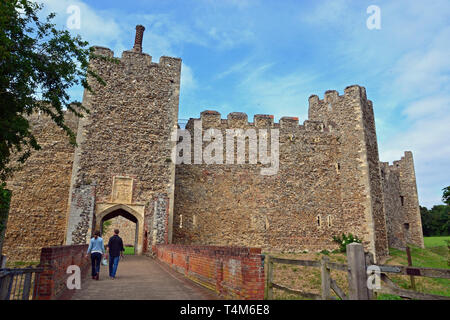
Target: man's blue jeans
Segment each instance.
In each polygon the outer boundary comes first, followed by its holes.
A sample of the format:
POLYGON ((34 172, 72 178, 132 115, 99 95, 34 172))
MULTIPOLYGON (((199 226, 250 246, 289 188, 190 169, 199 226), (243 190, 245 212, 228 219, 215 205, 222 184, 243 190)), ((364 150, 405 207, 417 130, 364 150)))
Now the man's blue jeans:
POLYGON ((115 257, 111 256, 109 258, 109 275, 114 278, 116 274, 120 257, 120 256, 115 257))

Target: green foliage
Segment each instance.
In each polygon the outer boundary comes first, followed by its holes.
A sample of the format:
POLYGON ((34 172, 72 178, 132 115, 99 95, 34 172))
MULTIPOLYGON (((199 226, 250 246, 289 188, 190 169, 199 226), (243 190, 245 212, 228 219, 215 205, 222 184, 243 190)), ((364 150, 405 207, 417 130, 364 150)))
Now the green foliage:
POLYGON ((71 143, 75 145, 76 136, 65 123, 64 110, 66 109, 79 117, 88 110, 79 103, 70 104, 68 90, 72 87, 80 84, 86 89, 93 92, 87 80, 89 77, 103 84, 105 83, 96 73, 89 69, 89 59, 94 58, 112 60, 94 55, 94 49, 87 47, 88 43, 82 40, 80 36, 72 37, 67 30, 57 30, 55 26, 51 21, 56 16, 52 12, 44 21, 40 21, 38 15, 43 5, 27 0, 0 1, 0 144, 0 182, 5 181, 14 169, 12 157, 22 164, 29 157, 32 150, 39 150, 40 146, 32 133, 27 117, 37 111, 49 116, 69 137, 71 143))
POLYGON ((327 250, 325 249, 321 251, 320 252, 320 253, 325 255, 329 255, 331 253, 327 250))
POLYGON ((3 184, 0 184, 0 250, 1 252, 1 247, 3 242, 4 232, 6 228, 6 224, 7 222, 10 203, 11 195, 11 191, 6 189, 5 188, 5 183, 1 183, 3 184))
POLYGON ((421 216, 423 232, 423 235, 427 237, 432 236, 450 236, 450 206, 446 205, 436 205, 430 210, 424 207, 420 207, 421 216))
POLYGON ((450 206, 450 186, 447 187, 443 189, 443 194, 442 201, 446 204, 448 205, 446 206, 450 206))
POLYGON ((361 243, 361 241, 358 237, 353 235, 350 233, 347 235, 346 236, 343 232, 342 236, 333 236, 333 238, 334 242, 338 243, 340 247, 339 246, 339 251, 342 252, 346 252, 346 248, 348 244, 356 242, 357 243, 361 243))
POLYGON ((107 234, 112 223, 112 220, 108 220, 103 222, 102 231, 102 237, 103 237, 107 234))

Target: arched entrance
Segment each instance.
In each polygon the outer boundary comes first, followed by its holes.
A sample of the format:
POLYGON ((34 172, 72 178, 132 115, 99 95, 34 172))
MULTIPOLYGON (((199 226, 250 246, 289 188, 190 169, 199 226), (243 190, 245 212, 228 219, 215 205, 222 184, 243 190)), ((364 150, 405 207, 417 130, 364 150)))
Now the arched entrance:
MULTIPOLYGON (((131 221, 136 224, 135 233, 135 237, 134 248, 135 254, 142 254, 143 244, 143 231, 144 227, 143 214, 143 206, 141 211, 140 208, 133 208, 130 206, 123 204, 113 204, 105 206, 97 206, 96 221, 96 230, 102 230, 103 226, 103 222, 107 221, 116 217, 121 216, 131 221)), ((109 239, 105 239, 105 245, 108 240, 109 239)))
MULTIPOLYGON (((122 217, 135 224, 134 230, 134 234, 132 238, 132 242, 134 249, 134 253, 136 253, 138 245, 137 241, 138 239, 138 219, 128 212, 122 209, 118 209, 105 215, 100 223, 100 230, 103 235, 104 229, 103 230, 106 221, 112 221, 116 222, 121 220, 113 218, 122 217)), ((109 231, 108 229, 108 234, 105 238, 105 243, 113 233, 113 229, 118 228, 120 232, 119 235, 122 239, 125 246, 131 243, 125 239, 130 236, 126 232, 130 230, 125 230, 121 228, 127 225, 123 223, 121 227, 113 226, 109 231)))

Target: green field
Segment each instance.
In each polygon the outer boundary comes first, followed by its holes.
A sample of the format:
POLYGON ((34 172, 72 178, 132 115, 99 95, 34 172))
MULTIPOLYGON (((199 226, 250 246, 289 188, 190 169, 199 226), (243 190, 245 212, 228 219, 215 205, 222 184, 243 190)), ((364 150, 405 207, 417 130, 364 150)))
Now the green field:
MULTIPOLYGON (((450 269, 449 260, 449 250, 445 241, 446 240, 450 240, 449 237, 426 237, 424 240, 426 248, 422 249, 417 247, 411 246, 411 253, 413 266, 446 269, 450 269)), ((416 277, 416 283, 417 291, 427 293, 446 296, 450 296, 450 279, 436 278, 416 277)), ((390 258, 387 263, 397 265, 407 265, 407 257, 405 251, 391 248, 390 251, 390 258)), ((400 287, 406 289, 411 289, 409 276, 400 276, 390 275, 391 279, 400 287)), ((381 294, 377 299, 384 300, 402 299, 400 297, 381 294)))
POLYGON ((125 247, 125 251, 124 254, 127 255, 133 255, 135 254, 134 249, 134 247, 125 247))
POLYGON ((438 237, 424 237, 424 239, 425 247, 428 248, 441 246, 445 246, 447 245, 446 241, 450 241, 450 236, 440 236, 438 237))

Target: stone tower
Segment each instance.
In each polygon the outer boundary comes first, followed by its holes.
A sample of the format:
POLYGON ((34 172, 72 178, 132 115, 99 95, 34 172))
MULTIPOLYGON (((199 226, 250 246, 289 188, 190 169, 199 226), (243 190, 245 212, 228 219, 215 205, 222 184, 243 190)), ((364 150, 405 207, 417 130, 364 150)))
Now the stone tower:
POLYGON ((344 95, 340 96, 337 91, 327 91, 323 100, 314 95, 309 98, 309 119, 323 121, 330 130, 339 132, 341 146, 337 164, 340 172, 341 186, 342 216, 351 217, 354 221, 348 225, 348 230, 355 234, 365 235, 363 241, 367 249, 378 257, 386 256, 388 252, 386 222, 383 205, 383 195, 373 108, 372 102, 367 99, 365 88, 356 85, 347 87, 344 95))
MULTIPOLYGON (((123 52, 122 57, 115 62, 110 59, 93 58, 89 64, 107 84, 103 86, 96 81, 90 81, 94 93, 84 91, 83 103, 90 111, 79 123, 77 135, 77 147, 75 151, 71 182, 65 242, 71 244, 85 243, 89 240, 94 229, 101 229, 102 222, 120 215, 136 223, 136 243, 137 253, 145 252, 152 243, 171 243, 171 233, 174 187, 175 164, 170 161, 173 144, 170 140, 172 131, 177 128, 181 65, 181 58, 160 57, 159 63, 154 63, 151 56, 142 52, 142 41, 145 28, 139 25, 136 29, 135 45, 132 50, 123 52)), ((114 54, 109 48, 95 47, 95 54, 113 59, 114 54)))
POLYGON ((405 248, 408 243, 424 248, 424 244, 421 219, 416 182, 414 165, 412 152, 407 151, 402 159, 394 162, 392 166, 385 162, 380 163, 383 186, 385 211, 388 229, 388 239, 390 247, 401 248, 405 248))

